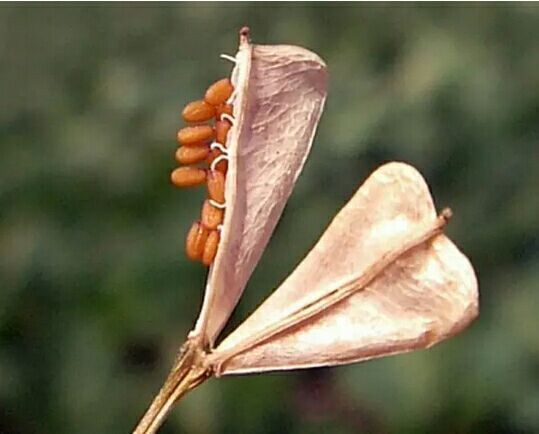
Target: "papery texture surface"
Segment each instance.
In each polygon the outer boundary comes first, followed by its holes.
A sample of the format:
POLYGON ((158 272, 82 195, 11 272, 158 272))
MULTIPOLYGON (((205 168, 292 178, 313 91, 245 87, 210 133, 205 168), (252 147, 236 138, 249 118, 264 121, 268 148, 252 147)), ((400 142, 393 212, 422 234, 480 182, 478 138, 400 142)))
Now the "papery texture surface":
MULTIPOLYGON (((477 283, 473 269, 467 259, 445 235, 441 234, 405 254, 387 268, 372 282, 349 297, 306 321, 232 357, 223 364, 221 372, 225 374, 342 364, 427 347, 460 331, 478 314, 477 283)), ((215 360, 238 347, 255 335, 277 323, 339 285, 359 275, 388 251, 396 248, 437 216, 426 182, 415 169, 402 163, 390 163, 375 171, 336 217, 313 249, 281 286, 235 331, 223 341, 214 354, 215 360)))
POLYGON ((227 205, 220 246, 213 266, 210 271, 203 308, 196 329, 205 334, 211 345, 228 319, 263 252, 275 227, 309 152, 325 100, 327 75, 325 64, 317 55, 303 48, 291 46, 265 46, 244 44, 236 56, 237 64, 231 77, 237 93, 234 105, 235 126, 231 130, 228 137, 230 162, 225 195, 227 205))

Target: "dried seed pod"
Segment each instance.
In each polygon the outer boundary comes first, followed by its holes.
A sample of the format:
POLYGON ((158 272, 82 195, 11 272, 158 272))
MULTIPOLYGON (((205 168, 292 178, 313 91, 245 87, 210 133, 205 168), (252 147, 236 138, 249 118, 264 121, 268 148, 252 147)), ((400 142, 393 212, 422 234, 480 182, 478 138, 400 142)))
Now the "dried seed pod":
POLYGON ((401 163, 390 163, 376 171, 335 218, 320 240, 297 268, 269 298, 242 324, 215 348, 213 344, 237 302, 270 237, 308 153, 325 99, 326 77, 324 64, 315 54, 297 47, 250 45, 247 27, 240 30, 240 49, 236 56, 224 56, 236 64, 231 78, 237 93, 234 98, 236 116, 229 134, 227 148, 230 164, 224 196, 227 202, 226 219, 219 231, 208 232, 201 223, 196 221, 188 235, 187 252, 190 257, 211 265, 201 313, 163 387, 134 432, 154 434, 177 399, 212 375, 236 374, 343 364, 429 347, 463 330, 478 313, 477 283, 473 269, 467 259, 442 232, 449 217, 444 211, 437 217, 426 183, 414 169, 401 163))
MULTIPOLYGON (((223 154, 220 150, 216 149, 211 149, 206 159, 207 163, 210 165, 212 164, 214 160, 223 154)), ((215 164, 215 169, 220 172, 224 174, 226 174, 228 169, 228 163, 226 159, 222 159, 221 161, 217 162, 216 166, 215 164)))
POLYGON ((229 78, 224 78, 210 85, 205 94, 204 100, 209 104, 214 106, 218 106, 226 102, 233 92, 233 87, 231 82, 229 78))
POLYGON ((204 144, 199 146, 182 146, 177 149, 175 156, 176 159, 179 163, 187 165, 197 163, 206 160, 210 152, 210 148, 208 144, 204 144))
POLYGON ((187 122, 204 122, 209 120, 216 115, 216 111, 215 107, 203 100, 198 100, 187 104, 182 113, 183 119, 187 122))
POLYGON ((225 175, 219 171, 213 170, 209 170, 207 176, 207 185, 209 198, 218 203, 222 205, 225 201, 225 175))
POLYGON ((200 185, 206 183, 207 175, 206 170, 194 167, 179 167, 174 170, 171 174, 171 180, 174 185, 178 187, 188 187, 200 185))
POLYGON ((231 116, 233 116, 233 106, 229 104, 224 103, 217 106, 216 111, 216 119, 220 120, 222 116, 222 114, 227 114, 231 116))
POLYGON ((207 238, 204 248, 202 256, 202 263, 207 266, 210 266, 213 262, 219 245, 220 237, 219 231, 215 230, 210 232, 207 238))
POLYGON ((194 222, 189 231, 186 240, 186 254, 189 259, 194 260, 200 260, 203 255, 204 249, 209 233, 209 232, 199 221, 194 222))
POLYGON ((186 127, 179 130, 177 134, 177 139, 180 144, 186 146, 199 146, 203 142, 213 139, 214 135, 214 131, 212 127, 208 125, 198 125, 196 126, 186 127))
POLYGON ((223 145, 226 144, 227 136, 229 130, 230 130, 231 126, 230 122, 227 120, 220 120, 215 123, 215 138, 216 142, 223 144, 223 145))

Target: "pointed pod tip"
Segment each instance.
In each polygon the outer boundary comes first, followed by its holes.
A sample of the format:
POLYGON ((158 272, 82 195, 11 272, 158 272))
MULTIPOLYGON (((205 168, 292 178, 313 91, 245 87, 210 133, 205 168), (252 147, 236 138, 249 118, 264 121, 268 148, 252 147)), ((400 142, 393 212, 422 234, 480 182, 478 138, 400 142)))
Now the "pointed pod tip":
POLYGON ((453 214, 452 210, 449 208, 445 208, 441 211, 440 215, 446 223, 452 218, 453 214))
POLYGON ((248 26, 244 26, 240 29, 239 33, 240 45, 250 43, 250 29, 248 26))

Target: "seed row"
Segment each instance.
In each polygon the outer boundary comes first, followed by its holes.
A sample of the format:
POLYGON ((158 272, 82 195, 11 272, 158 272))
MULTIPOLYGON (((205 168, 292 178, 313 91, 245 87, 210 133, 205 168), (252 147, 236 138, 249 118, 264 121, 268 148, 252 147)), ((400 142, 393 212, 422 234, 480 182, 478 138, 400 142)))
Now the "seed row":
POLYGON ((227 102, 231 97, 234 89, 229 79, 225 78, 214 83, 206 90, 204 99, 191 102, 185 106, 182 112, 182 116, 185 121, 194 125, 188 126, 178 130, 177 139, 180 145, 175 154, 176 161, 182 166, 175 169, 171 174, 171 182, 178 187, 188 187, 207 184, 208 197, 203 204, 200 220, 194 222, 187 235, 186 244, 186 254, 189 259, 201 262, 208 267, 214 260, 220 240, 220 226, 223 222, 225 209, 225 180, 228 167, 226 148, 227 135, 232 126, 233 106, 227 102), (206 163, 207 167, 199 167, 198 163, 206 163), (212 119, 216 119, 213 126, 209 124, 212 119))

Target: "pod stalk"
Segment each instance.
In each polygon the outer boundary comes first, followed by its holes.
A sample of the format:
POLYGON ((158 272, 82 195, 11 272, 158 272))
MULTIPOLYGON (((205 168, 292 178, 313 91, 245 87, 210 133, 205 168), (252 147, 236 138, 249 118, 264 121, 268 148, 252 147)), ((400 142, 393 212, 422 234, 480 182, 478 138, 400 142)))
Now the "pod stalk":
POLYGON ((157 432, 176 403, 185 395, 210 377, 212 370, 205 362, 205 358, 206 354, 202 348, 202 344, 199 338, 194 337, 188 339, 181 348, 177 356, 172 369, 161 389, 140 421, 134 430, 132 434, 153 434, 157 432))

